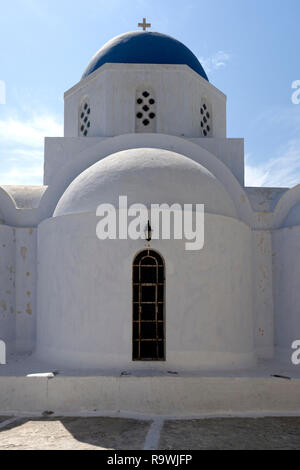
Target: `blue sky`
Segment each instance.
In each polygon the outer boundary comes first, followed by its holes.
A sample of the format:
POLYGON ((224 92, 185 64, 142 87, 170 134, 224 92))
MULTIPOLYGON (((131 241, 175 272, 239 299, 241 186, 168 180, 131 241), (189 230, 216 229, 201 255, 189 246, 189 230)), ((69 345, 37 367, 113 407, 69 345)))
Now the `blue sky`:
POLYGON ((228 137, 244 137, 246 157, 246 183, 252 186, 293 186, 300 181, 300 106, 292 103, 292 83, 300 78, 300 30, 299 26, 300 10, 300 0, 181 0, 88 0, 84 2, 77 0, 12 0, 1 2, 0 19, 0 81, 5 82, 6 92, 6 104, 0 104, 0 184, 42 184, 43 160, 43 136, 62 136, 63 110, 63 93, 77 82, 91 57, 107 41, 120 33, 137 29, 137 22, 146 16, 152 24, 152 29, 174 36, 188 46, 201 61, 212 83, 228 96, 228 137))

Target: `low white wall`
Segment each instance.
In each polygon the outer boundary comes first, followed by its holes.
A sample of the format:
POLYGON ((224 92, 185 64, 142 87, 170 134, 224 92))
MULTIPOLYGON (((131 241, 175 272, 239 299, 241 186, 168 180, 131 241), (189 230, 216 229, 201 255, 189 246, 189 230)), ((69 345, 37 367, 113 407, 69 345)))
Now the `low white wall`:
POLYGON ((64 364, 76 367, 92 367, 123 370, 150 367, 154 369, 177 370, 237 368, 252 365, 254 360, 251 266, 252 258, 251 231, 245 224, 231 218, 205 214, 205 246, 202 251, 194 252, 185 251, 183 241, 153 241, 150 246, 161 253, 166 263, 166 363, 135 363, 131 362, 132 316, 132 262, 136 253, 145 247, 144 241, 99 241, 96 237, 96 225, 98 220, 94 214, 77 214, 46 220, 39 226, 38 245, 38 320, 37 353, 40 358, 57 361, 57 368, 64 364))
POLYGON ((146 377, 115 377, 109 376, 91 377, 56 377, 52 379, 42 378, 8 377, 0 377, 0 413, 42 413, 47 410, 56 413, 77 415, 81 413, 87 413, 115 415, 121 412, 181 417, 208 415, 231 415, 238 414, 242 415, 256 413, 260 415, 283 413, 300 413, 300 379, 290 381, 273 378, 237 377, 146 377))

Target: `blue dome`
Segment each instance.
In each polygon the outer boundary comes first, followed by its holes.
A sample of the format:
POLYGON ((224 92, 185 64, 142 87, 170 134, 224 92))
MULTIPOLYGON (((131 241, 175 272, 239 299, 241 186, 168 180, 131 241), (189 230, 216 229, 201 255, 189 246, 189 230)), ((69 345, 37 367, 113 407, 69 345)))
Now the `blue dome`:
POLYGON ((103 46, 90 61, 82 77, 82 79, 90 75, 96 70, 106 63, 132 63, 136 64, 140 63, 147 64, 181 64, 188 66, 205 79, 208 80, 207 76, 202 66, 196 56, 183 44, 177 40, 169 36, 156 32, 152 32, 134 31, 117 36, 103 46))

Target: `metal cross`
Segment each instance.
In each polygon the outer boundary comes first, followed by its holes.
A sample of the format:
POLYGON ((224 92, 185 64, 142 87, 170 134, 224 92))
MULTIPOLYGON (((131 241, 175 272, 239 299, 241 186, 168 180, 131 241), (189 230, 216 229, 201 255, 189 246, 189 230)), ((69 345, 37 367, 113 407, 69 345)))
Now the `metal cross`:
POLYGON ((151 24, 146 22, 146 18, 143 18, 143 23, 138 23, 138 27, 142 27, 144 32, 145 30, 146 32, 146 29, 151 27, 151 24))

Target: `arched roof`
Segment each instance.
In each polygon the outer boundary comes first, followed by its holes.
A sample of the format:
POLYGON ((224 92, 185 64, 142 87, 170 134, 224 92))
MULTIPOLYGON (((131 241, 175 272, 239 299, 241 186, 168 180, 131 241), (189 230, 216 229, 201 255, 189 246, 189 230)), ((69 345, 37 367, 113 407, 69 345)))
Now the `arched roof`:
POLYGON ((113 204, 117 209, 120 195, 128 196, 128 204, 139 203, 149 206, 149 204, 204 204, 206 213, 218 214, 233 217, 237 216, 235 206, 223 185, 216 179, 214 175, 201 165, 187 157, 171 151, 154 148, 140 148, 121 151, 107 157, 88 168, 73 181, 62 196, 55 209, 54 216, 86 212, 95 212, 99 204, 106 203, 113 204))
POLYGON ((106 63, 162 64, 187 65, 204 79, 208 80, 207 76, 202 66, 196 56, 181 42, 170 36, 156 32, 133 31, 117 36, 105 44, 95 55, 90 61, 85 70, 82 79, 87 77, 106 63))

